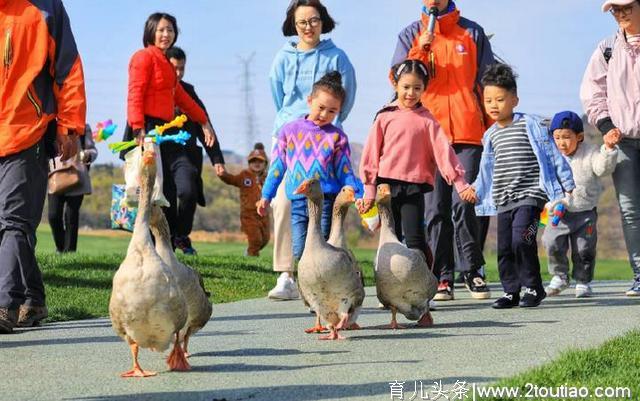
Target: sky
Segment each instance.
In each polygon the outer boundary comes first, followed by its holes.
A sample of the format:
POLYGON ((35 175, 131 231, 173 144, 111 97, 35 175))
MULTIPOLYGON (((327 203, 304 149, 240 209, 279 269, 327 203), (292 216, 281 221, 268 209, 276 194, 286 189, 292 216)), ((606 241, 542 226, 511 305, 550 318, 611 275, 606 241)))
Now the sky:
MULTIPOLYGON (((288 41, 282 36, 281 27, 289 0, 63 0, 71 21, 72 28, 84 66, 88 105, 87 122, 93 126, 98 122, 110 118, 120 127, 110 142, 120 140, 126 119, 127 69, 130 56, 141 47, 144 24, 150 14, 157 11, 170 13, 177 18, 180 33, 177 44, 187 52, 186 81, 192 83, 206 106, 223 149, 246 155, 250 145, 246 140, 243 69, 241 60, 255 54, 249 70, 256 121, 256 139, 270 146, 275 110, 269 88, 268 75, 274 55, 288 41)), ((602 0, 460 0, 456 2, 463 16, 481 24, 487 33, 495 35, 491 41, 494 52, 511 64, 519 75, 519 111, 549 116, 566 109, 582 112, 579 97, 579 88, 586 65, 598 42, 616 32, 617 25, 610 14, 601 12, 602 0)), ((358 85, 355 105, 343 127, 352 142, 364 143, 376 111, 390 99, 392 89, 387 78, 390 61, 396 46, 398 32, 419 17, 422 1, 415 0, 322 0, 338 24, 329 37, 347 53, 356 71, 358 85)), ((98 163, 118 162, 105 145, 100 143, 98 163)))

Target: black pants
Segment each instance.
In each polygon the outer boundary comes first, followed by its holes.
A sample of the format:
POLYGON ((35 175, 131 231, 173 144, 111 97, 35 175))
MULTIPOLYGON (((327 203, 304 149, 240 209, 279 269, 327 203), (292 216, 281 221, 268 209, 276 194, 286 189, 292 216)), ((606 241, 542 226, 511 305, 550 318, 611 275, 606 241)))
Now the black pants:
POLYGON ((43 211, 47 185, 47 159, 44 148, 44 140, 28 149, 16 154, 0 158, 0 307, 16 309, 23 304, 31 306, 45 306, 45 291, 42 276, 35 257, 36 233, 43 211))
MULTIPOLYGON (((441 281, 446 280, 453 282, 455 263, 454 245, 458 255, 459 271, 466 272, 477 272, 485 263, 480 244, 484 244, 489 222, 488 218, 477 219, 475 212, 474 205, 463 201, 453 187, 446 182, 438 171, 434 181, 434 191, 425 195, 427 228, 429 239, 429 244, 434 253, 434 273, 441 281)), ((472 184, 478 173, 482 150, 482 146, 458 144, 453 146, 458 158, 465 169, 465 179, 472 184)))
POLYGON ((421 250, 429 261, 431 254, 426 239, 424 227, 424 218, 425 212, 424 193, 415 191, 408 194, 406 190, 402 189, 400 190, 392 190, 393 195, 391 202, 391 207, 395 225, 395 231, 399 241, 404 241, 406 246, 409 248, 421 250))
POLYGON ((73 196, 59 195, 50 195, 48 197, 48 217, 57 251, 60 252, 75 252, 77 248, 77 243, 79 223, 79 214, 84 195, 73 196))
POLYGON ((197 204, 198 194, 198 172, 196 166, 193 165, 183 147, 179 145, 167 144, 168 146, 163 145, 161 149, 163 172, 163 191, 166 198, 170 202, 170 207, 163 209, 171 231, 172 238, 188 236, 192 230, 194 217, 197 204))
POLYGON ((530 288, 538 290, 542 289, 542 283, 537 243, 537 233, 541 209, 535 206, 522 206, 512 210, 498 214, 498 267, 501 283, 506 293, 519 293, 522 287, 530 288))

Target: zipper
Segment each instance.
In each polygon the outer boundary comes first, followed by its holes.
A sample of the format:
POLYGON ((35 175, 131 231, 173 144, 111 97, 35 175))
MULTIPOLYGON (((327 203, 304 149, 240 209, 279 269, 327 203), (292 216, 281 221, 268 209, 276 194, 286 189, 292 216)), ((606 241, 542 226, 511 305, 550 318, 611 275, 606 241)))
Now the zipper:
POLYGON ((29 101, 31 102, 35 109, 37 114, 38 118, 41 118, 42 114, 42 112, 41 108, 38 104, 33 94, 32 93, 30 87, 27 91, 27 96, 29 101))
POLYGON ((4 76, 7 80, 10 65, 11 65, 13 53, 12 55, 12 51, 11 38, 12 36, 10 28, 5 30, 4 47, 3 56, 4 76))

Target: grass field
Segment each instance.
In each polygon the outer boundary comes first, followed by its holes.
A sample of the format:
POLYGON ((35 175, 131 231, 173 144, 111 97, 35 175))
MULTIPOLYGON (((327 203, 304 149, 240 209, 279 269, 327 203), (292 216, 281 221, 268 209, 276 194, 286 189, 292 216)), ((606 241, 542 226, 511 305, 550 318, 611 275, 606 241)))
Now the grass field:
MULTIPOLYGON (((40 231, 37 252, 46 287, 50 314, 48 322, 108 316, 108 303, 113 275, 125 254, 130 237, 100 237, 80 235, 77 254, 55 255, 51 234, 45 228, 40 231)), ((640 330, 615 339, 594 350, 575 350, 569 351, 553 362, 511 378, 500 381, 496 386, 520 387, 524 393, 527 389, 527 382, 547 386, 585 386, 592 392, 604 383, 613 386, 629 387, 637 400, 640 393, 640 385, 637 379, 640 375, 640 330)), ((178 257, 199 271, 202 275, 215 303, 230 302, 245 299, 263 297, 275 283, 276 275, 271 268, 271 248, 265 249, 261 258, 247 258, 242 256, 246 245, 239 243, 195 243, 199 257, 178 257)), ((632 280, 632 275, 627 260, 599 260, 596 270, 596 280, 632 280)), ((366 285, 373 285, 373 260, 376 250, 366 249, 356 249, 355 254, 364 270, 366 285)), ((486 271, 489 282, 498 282, 495 255, 488 257, 486 271)), ((543 278, 548 281, 550 277, 546 271, 546 261, 542 260, 543 278)), ((513 398, 492 398, 492 400, 508 400, 513 398)), ((529 399, 544 399, 536 397, 529 399)))
MULTIPOLYGON (((44 277, 50 314, 49 321, 57 321, 81 319, 107 316, 112 276, 125 256, 129 237, 101 237, 80 235, 77 254, 59 255, 52 251, 54 247, 50 232, 44 229, 39 232, 37 250, 38 258, 44 277)), ((247 258, 242 256, 246 245, 239 243, 196 243, 195 246, 199 253, 198 257, 186 257, 179 255, 180 259, 200 272, 204 278, 207 289, 212 292, 212 300, 216 303, 230 302, 245 299, 263 297, 275 283, 276 275, 271 268, 271 248, 264 249, 260 258, 247 258)), ((626 261, 608 260, 599 260, 596 272, 596 280, 632 280, 631 271, 626 261)), ((373 285, 373 260, 376 250, 366 249, 356 249, 354 253, 364 270, 366 285, 373 285)), ((488 257, 486 273, 489 282, 498 282, 495 257, 488 257)), ((545 281, 550 278, 546 272, 545 261, 542 261, 545 281)))

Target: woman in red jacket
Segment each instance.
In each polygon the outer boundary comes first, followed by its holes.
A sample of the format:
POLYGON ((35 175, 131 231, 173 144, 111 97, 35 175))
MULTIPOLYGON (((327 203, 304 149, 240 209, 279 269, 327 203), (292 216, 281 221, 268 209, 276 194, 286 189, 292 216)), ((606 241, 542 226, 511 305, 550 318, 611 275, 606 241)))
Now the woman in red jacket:
POLYGON ((163 13, 153 13, 146 22, 143 38, 144 49, 139 50, 132 56, 129 67, 128 102, 128 121, 136 135, 140 136, 150 127, 154 127, 149 120, 161 120, 165 122, 174 119, 174 109, 176 105, 186 111, 189 118, 201 124, 204 130, 213 138, 213 129, 208 121, 204 110, 197 105, 178 83, 174 68, 165 55, 166 51, 175 44, 178 36, 177 22, 174 16, 163 13))
MULTIPOLYGON (((148 131, 173 119, 176 106, 185 112, 190 119, 200 124, 205 135, 205 144, 210 147, 215 142, 215 133, 204 110, 192 99, 178 82, 175 69, 166 56, 166 51, 174 45, 178 36, 178 30, 176 18, 166 13, 155 13, 150 15, 145 25, 143 40, 144 49, 139 50, 132 56, 129 67, 128 102, 127 111, 129 124, 133 130, 133 135, 141 140, 148 131)), ((164 209, 171 231, 174 247, 177 240, 187 235, 190 230, 188 219, 179 217, 190 215, 188 209, 195 209, 197 200, 197 188, 193 188, 194 177, 199 173, 189 160, 185 147, 174 143, 162 143, 161 148, 163 175, 163 189, 166 197, 173 205, 164 209)))

